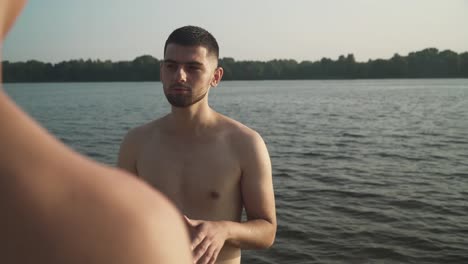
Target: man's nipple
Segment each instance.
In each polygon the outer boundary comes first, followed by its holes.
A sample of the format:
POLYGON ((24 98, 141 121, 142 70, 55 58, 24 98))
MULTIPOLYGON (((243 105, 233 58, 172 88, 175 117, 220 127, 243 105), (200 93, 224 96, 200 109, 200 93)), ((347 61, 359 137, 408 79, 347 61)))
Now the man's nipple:
POLYGON ((214 200, 215 200, 219 199, 220 195, 219 192, 215 191, 211 191, 209 194, 210 198, 214 200))

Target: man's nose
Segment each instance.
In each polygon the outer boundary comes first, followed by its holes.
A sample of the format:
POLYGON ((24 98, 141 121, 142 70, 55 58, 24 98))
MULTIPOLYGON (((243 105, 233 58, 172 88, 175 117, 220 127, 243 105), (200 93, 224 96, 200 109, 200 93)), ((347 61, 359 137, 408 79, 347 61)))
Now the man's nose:
POLYGON ((185 70, 183 66, 179 66, 175 74, 176 81, 179 82, 185 82, 187 77, 186 71, 185 70))

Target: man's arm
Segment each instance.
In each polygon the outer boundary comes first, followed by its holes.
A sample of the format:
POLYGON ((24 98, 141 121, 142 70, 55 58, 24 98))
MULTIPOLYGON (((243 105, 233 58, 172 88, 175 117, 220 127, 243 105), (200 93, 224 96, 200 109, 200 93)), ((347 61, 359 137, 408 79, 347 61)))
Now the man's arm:
POLYGON ((275 202, 271 170, 271 164, 267 149, 261 137, 255 132, 249 132, 247 139, 243 138, 239 145, 238 153, 241 158, 242 175, 241 178, 241 190, 248 221, 240 223, 231 221, 215 221, 193 220, 186 217, 186 222, 196 234, 192 239, 192 248, 195 262, 200 264, 209 263, 214 263, 221 249, 226 242, 244 249, 264 249, 269 247, 273 244, 277 229, 275 202))
POLYGON ((270 247, 274 242, 277 228, 275 202, 272 178, 271 163, 267 149, 263 140, 258 133, 253 132, 251 137, 243 144, 244 148, 242 151, 242 170, 241 187, 242 197, 248 221, 241 223, 231 223, 227 225, 228 237, 228 242, 246 249, 261 249, 270 247))
POLYGON ((139 133, 138 128, 130 130, 124 138, 121 144, 118 156, 117 167, 125 170, 137 176, 138 172, 136 166, 136 158, 138 146, 139 133))

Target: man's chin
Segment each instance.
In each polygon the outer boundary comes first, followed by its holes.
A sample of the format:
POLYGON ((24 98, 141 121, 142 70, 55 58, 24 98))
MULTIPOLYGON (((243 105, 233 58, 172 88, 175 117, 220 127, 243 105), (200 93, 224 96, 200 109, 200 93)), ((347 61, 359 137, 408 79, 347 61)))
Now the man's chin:
POLYGON ((187 108, 191 106, 193 104, 187 105, 179 105, 168 102, 172 105, 171 106, 182 109, 185 108, 187 108))
POLYGON ((186 97, 181 96, 177 96, 172 94, 165 94, 167 100, 173 107, 182 108, 187 108, 197 103, 203 99, 207 94, 207 92, 195 99, 191 97, 185 96, 186 97))
POLYGON ((181 108, 186 108, 192 105, 194 103, 190 100, 179 98, 174 98, 173 96, 167 95, 166 94, 166 98, 169 103, 170 104, 174 107, 181 108))

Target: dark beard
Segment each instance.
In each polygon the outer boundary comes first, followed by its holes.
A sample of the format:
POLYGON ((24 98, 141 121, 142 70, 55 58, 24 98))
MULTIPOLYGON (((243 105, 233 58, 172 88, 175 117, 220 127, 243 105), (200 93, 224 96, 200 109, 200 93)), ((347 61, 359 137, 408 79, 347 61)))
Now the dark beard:
POLYGON ((196 98, 192 98, 192 94, 191 93, 187 94, 177 94, 165 93, 165 95, 168 101, 172 106, 181 108, 185 108, 190 106, 198 102, 203 99, 206 95, 208 91, 208 89, 205 93, 196 98))

